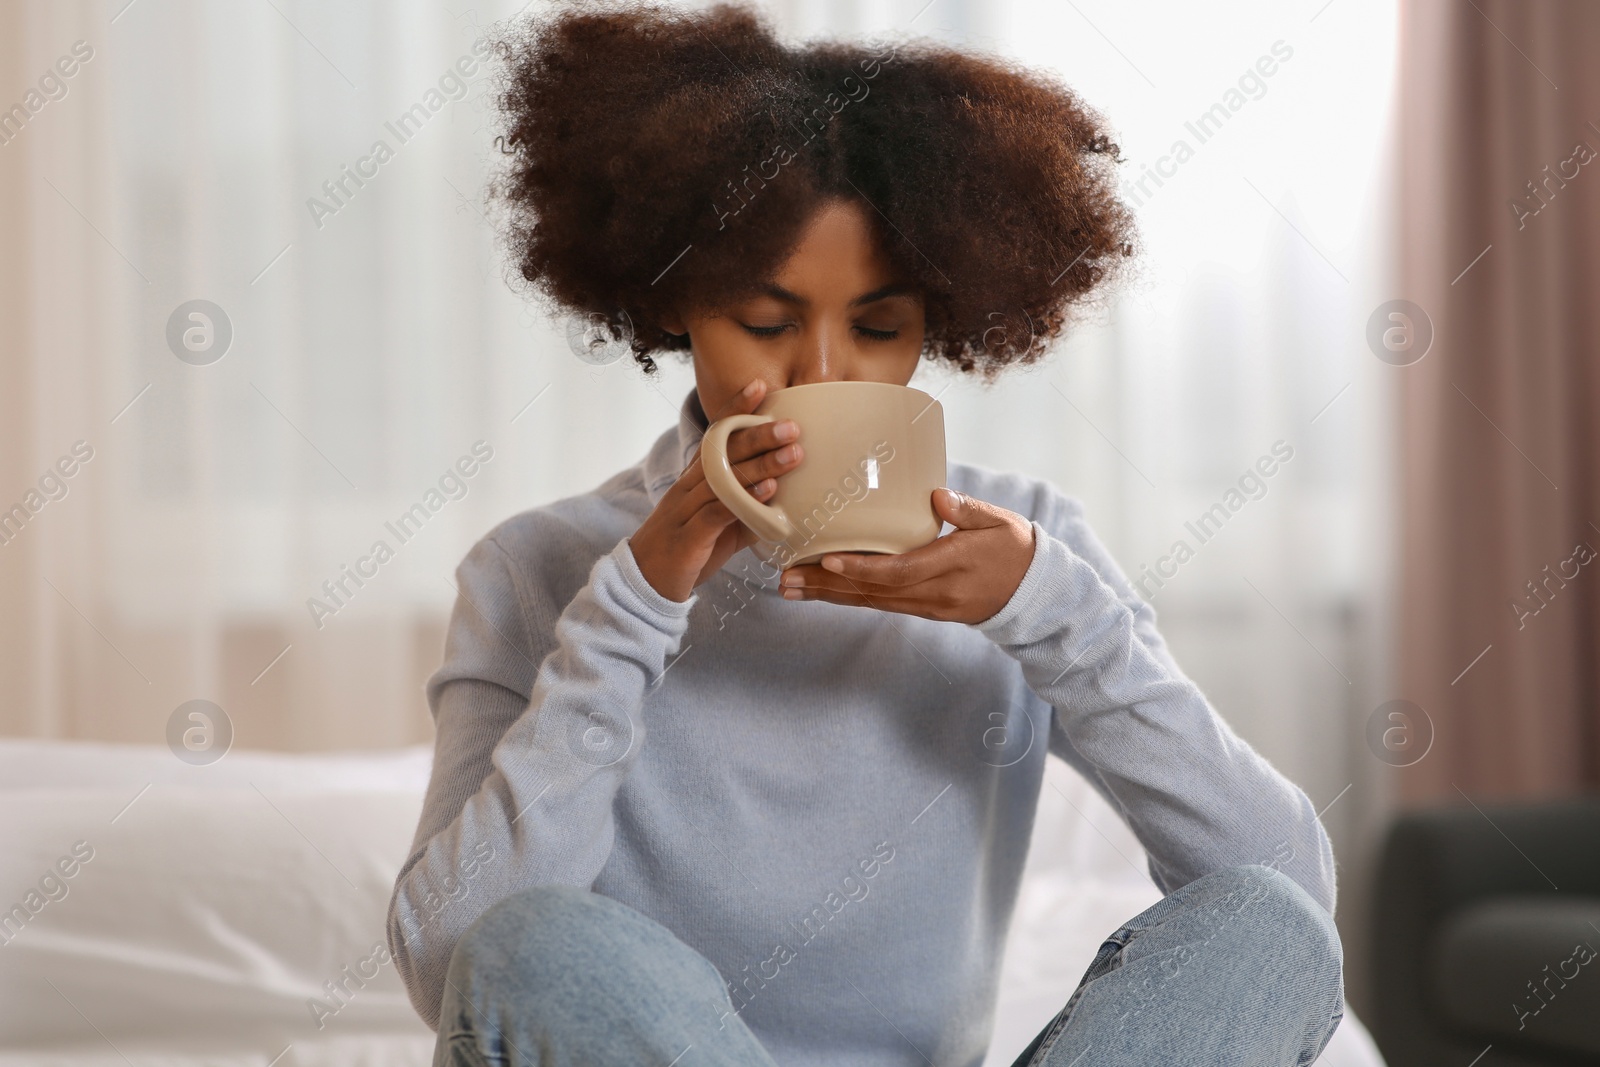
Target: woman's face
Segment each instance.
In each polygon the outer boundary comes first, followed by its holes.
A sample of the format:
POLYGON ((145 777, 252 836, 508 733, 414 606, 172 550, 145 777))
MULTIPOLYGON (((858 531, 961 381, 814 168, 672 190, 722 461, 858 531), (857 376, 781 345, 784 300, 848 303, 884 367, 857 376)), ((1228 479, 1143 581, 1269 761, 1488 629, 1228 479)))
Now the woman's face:
POLYGON ((722 308, 686 312, 677 322, 663 323, 669 331, 690 335, 697 390, 703 409, 713 418, 754 378, 764 379, 768 391, 825 381, 870 381, 906 385, 916 368, 922 348, 925 322, 921 296, 895 274, 868 221, 867 207, 855 201, 828 201, 807 223, 796 249, 755 295, 722 308))

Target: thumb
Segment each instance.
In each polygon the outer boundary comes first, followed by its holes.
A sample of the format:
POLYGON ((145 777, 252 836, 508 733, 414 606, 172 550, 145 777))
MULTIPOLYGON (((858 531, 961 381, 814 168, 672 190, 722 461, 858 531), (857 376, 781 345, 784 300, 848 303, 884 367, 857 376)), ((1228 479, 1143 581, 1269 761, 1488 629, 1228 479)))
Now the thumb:
POLYGON ((942 519, 958 529, 979 529, 1001 525, 1006 521, 998 507, 947 488, 940 488, 933 493, 935 513, 942 519))

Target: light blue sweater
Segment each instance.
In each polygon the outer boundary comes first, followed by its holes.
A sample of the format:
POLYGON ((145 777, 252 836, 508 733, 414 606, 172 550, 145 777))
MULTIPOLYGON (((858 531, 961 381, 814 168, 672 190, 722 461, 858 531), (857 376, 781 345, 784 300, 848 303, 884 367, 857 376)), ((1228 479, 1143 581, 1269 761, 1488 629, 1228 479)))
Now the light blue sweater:
POLYGON ((462 561, 443 665, 427 686, 437 730, 436 759, 411 857, 400 872, 389 914, 388 941, 415 1008, 436 1029, 448 960, 463 931, 493 903, 524 887, 552 883, 591 888, 658 920, 719 968, 738 1014, 784 1067, 979 1064, 989 1043, 999 968, 1049 753, 1067 760, 1121 813, 1148 852, 1152 878, 1166 892, 1226 865, 1271 863, 1332 912, 1335 894, 1332 848, 1308 798, 1231 730, 1173 661, 1145 605, 1084 521, 1081 505, 1042 481, 950 463, 949 486, 1031 518, 1036 552, 1016 594, 994 617, 973 626, 780 597, 775 576, 746 548, 683 604, 663 598, 641 576, 627 541, 685 465, 706 424, 691 390, 676 428, 662 435, 644 460, 590 492, 516 515, 489 532, 462 561))

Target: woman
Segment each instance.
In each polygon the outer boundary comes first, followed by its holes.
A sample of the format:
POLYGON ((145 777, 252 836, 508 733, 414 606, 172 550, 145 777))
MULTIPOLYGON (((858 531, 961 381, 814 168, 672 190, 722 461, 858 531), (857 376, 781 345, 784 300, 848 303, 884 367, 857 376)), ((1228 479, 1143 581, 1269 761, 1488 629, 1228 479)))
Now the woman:
MULTIPOLYGON (((704 482, 697 445, 710 419, 753 410, 771 390, 825 380, 908 381, 924 357, 984 376, 1035 359, 1131 250, 1129 219, 1112 192, 1116 147, 1069 90, 994 60, 931 47, 781 46, 749 12, 610 7, 567 10, 503 38, 507 232, 522 279, 566 310, 607 319, 649 373, 657 353, 688 353, 696 381, 678 420, 642 461, 590 492, 518 515, 492 530, 463 561, 444 664, 428 685, 438 750, 413 854, 396 882, 389 942, 416 1009, 439 1033, 436 1064, 980 1064, 989 1041, 999 966, 1048 753, 1068 761, 1122 813, 1149 853, 1151 876, 1168 896, 1106 939, 1077 992, 1018 1064, 1309 1064, 1343 1016, 1331 846, 1307 798, 1234 734, 1172 660, 1145 605, 1087 526, 1080 504, 1043 482, 953 462, 931 504, 952 529, 929 546, 897 556, 839 554, 778 573, 704 482)), ((806 459, 804 429, 784 421, 734 433, 729 450, 741 480, 761 500, 806 459)))

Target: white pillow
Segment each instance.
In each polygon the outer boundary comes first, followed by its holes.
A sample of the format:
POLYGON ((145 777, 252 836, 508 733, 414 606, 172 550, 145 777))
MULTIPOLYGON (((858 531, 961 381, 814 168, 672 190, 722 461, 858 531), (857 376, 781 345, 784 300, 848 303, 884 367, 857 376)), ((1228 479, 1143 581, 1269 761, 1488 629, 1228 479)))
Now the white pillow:
MULTIPOLYGON (((0 990, 0 1046, 85 1041, 152 1038, 224 1038, 278 1048, 293 1040, 369 1031, 428 1033, 411 1008, 384 946, 385 913, 396 873, 408 851, 422 804, 420 792, 307 789, 304 775, 293 789, 262 781, 222 789, 153 784, 131 804, 131 779, 111 790, 11 788, 4 792, 4 844, 0 851, 0 990), (349 992, 333 998, 323 983, 342 982, 349 992)), ((255 770, 242 758, 232 769, 255 770)))

